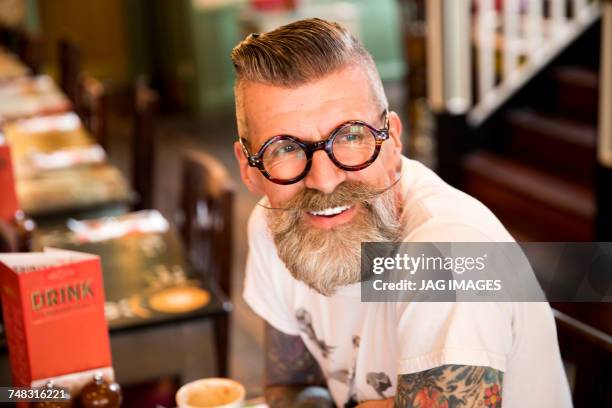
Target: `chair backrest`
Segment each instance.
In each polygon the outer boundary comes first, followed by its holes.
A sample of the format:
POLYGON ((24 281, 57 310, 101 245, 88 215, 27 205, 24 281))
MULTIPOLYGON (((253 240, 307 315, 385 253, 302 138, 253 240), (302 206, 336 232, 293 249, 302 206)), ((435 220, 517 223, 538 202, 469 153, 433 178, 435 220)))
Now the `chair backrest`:
POLYGON ((76 106, 80 91, 79 90, 79 83, 82 72, 82 53, 81 48, 72 42, 67 40, 60 40, 58 47, 60 77, 60 85, 62 89, 71 101, 76 106))
POLYGON ((40 72, 42 60, 42 43, 40 35, 21 27, 9 27, 0 27, 0 44, 18 56, 18 57, 30 70, 32 74, 36 74, 40 72))
MULTIPOLYGON (((609 370, 612 363, 612 335, 600 329, 596 328, 558 310, 553 309, 555 317, 561 353, 565 362, 571 364, 572 394, 576 407, 609 406, 612 399, 612 392, 609 386, 609 370)), ((610 309, 605 303, 593 308, 592 312, 610 316, 610 309), (608 307, 603 310, 600 306, 608 307)))
POLYGON ((231 291, 232 230, 233 212, 234 184, 223 165, 212 157, 206 154, 192 151, 188 151, 183 155, 182 178, 182 189, 180 207, 179 228, 191 262, 197 268, 213 277, 225 293, 229 295, 231 291))
POLYGON ((39 34, 21 30, 19 33, 18 40, 18 57, 29 67, 33 74, 37 74, 41 72, 41 68, 43 56, 42 55, 43 49, 42 40, 39 34))
POLYGON ((155 134, 155 118, 159 104, 159 96, 157 92, 146 85, 144 81, 140 80, 136 82, 134 93, 134 131, 132 147, 132 186, 139 197, 134 209, 138 210, 154 208, 154 183, 155 145, 156 141, 155 134))
POLYGON ((75 103, 75 108, 86 128, 103 148, 107 150, 107 93, 104 85, 98 80, 86 74, 82 74, 79 79, 78 86, 79 91, 75 103))

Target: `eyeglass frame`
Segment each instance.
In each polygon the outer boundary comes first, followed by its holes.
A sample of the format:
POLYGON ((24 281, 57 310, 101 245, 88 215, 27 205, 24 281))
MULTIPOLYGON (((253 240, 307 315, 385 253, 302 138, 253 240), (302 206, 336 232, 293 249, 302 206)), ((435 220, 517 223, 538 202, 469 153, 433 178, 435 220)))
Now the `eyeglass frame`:
POLYGON ((368 167, 377 159, 383 142, 389 139, 389 112, 386 108, 383 112, 383 128, 378 129, 364 121, 358 120, 352 120, 344 122, 336 127, 325 140, 314 142, 305 142, 294 136, 283 134, 274 136, 268 139, 260 148, 256 154, 251 154, 245 144, 247 140, 241 137, 239 139, 240 144, 250 167, 257 167, 267 180, 277 184, 284 185, 293 184, 305 178, 312 166, 312 159, 315 152, 319 150, 324 150, 332 162, 339 168, 345 171, 357 171, 362 170, 368 167), (354 125, 360 125, 364 126, 371 131, 375 139, 375 149, 370 159, 361 164, 353 166, 348 166, 341 163, 336 159, 333 153, 333 143, 336 137, 342 129, 354 125), (284 180, 273 177, 268 173, 264 166, 263 157, 265 150, 271 144, 281 140, 290 140, 302 148, 306 155, 306 164, 303 171, 297 176, 291 179, 284 180))

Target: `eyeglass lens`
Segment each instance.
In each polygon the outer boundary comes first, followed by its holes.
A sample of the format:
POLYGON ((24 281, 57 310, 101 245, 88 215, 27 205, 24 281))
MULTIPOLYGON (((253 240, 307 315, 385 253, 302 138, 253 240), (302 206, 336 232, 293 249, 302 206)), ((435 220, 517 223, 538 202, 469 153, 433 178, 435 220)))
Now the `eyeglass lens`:
MULTIPOLYGON (((372 158, 376 150, 376 137, 368 127, 358 124, 352 124, 341 128, 336 134, 332 143, 332 154, 336 161, 347 168, 363 165, 372 158)), ((264 168, 271 177, 280 180, 289 180, 299 176, 305 169, 308 161, 306 153, 302 147, 294 141, 289 139, 282 139, 269 144, 264 151, 262 159, 264 168)))

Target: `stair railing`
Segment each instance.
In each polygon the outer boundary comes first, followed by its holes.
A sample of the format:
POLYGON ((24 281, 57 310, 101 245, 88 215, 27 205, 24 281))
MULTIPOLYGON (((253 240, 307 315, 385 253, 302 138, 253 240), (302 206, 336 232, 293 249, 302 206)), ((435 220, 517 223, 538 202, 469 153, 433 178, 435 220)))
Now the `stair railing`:
POLYGON ((612 241, 612 0, 426 0, 428 101, 434 114, 436 131, 438 173, 451 184, 459 185, 460 179, 460 158, 465 150, 467 129, 479 127, 509 99, 601 16, 602 20, 599 133, 597 147, 597 240, 612 241))
POLYGON ((430 104, 435 111, 444 111, 455 114, 466 114, 469 125, 479 126, 530 79, 535 75, 600 16, 600 1, 593 0, 504 0, 499 11, 494 0, 427 0, 427 15, 428 87, 430 104), (476 81, 476 96, 472 95, 472 73, 476 81), (544 3, 549 5, 549 12, 544 16, 544 3), (569 5, 573 11, 570 17, 567 12, 569 5))

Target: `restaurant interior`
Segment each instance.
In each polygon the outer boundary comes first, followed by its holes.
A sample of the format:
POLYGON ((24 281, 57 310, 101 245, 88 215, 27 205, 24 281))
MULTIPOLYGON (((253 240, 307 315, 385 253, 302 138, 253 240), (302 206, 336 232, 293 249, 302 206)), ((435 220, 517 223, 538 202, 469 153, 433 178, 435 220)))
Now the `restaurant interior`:
MULTIPOLYGON (((341 23, 360 39, 373 56, 391 106, 404 122, 404 154, 432 168, 447 182, 484 202, 500 219, 518 242, 612 242, 612 1, 600 0, 0 0, 0 253, 35 253, 51 248, 98 255, 105 296, 100 302, 107 326, 85 325, 75 334, 64 358, 45 354, 45 331, 33 340, 7 339, 4 328, 0 329, 0 386, 14 385, 16 353, 33 368, 47 358, 63 368, 97 330, 109 338, 112 361, 100 360, 111 367, 123 396, 123 408, 175 407, 175 395, 180 386, 197 378, 226 377, 243 384, 253 406, 263 402, 264 324, 241 297, 248 249, 246 222, 258 199, 242 184, 232 146, 237 137, 230 52, 250 32, 265 32, 300 18, 317 17, 341 23)), ((561 352, 576 407, 612 406, 609 369, 612 365, 612 298, 606 302, 552 302, 561 352)), ((31 301, 41 310, 58 303, 47 295, 31 301)), ((612 269, 602 281, 610 295, 612 269)), ((45 252, 50 265, 55 252, 45 252)), ((74 255, 75 262, 89 262, 74 255)))

